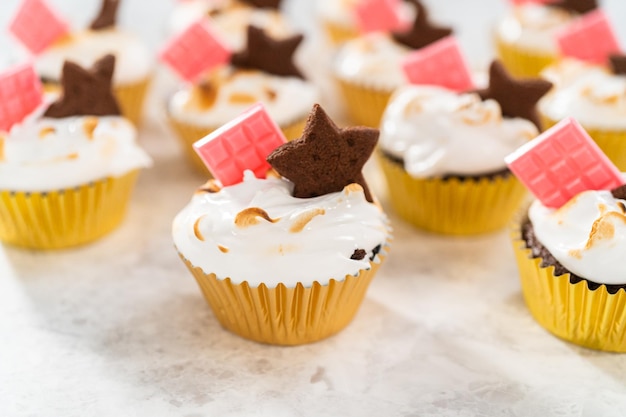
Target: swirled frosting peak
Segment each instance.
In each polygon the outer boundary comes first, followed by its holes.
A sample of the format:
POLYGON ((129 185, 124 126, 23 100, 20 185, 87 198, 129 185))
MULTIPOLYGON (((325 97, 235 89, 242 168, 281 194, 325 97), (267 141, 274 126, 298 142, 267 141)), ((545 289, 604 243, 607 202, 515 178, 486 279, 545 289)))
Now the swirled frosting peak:
POLYGON ((482 101, 478 95, 471 93, 461 94, 435 86, 407 86, 395 91, 383 116, 381 128, 380 145, 385 152, 403 161, 405 168, 410 175, 420 178, 453 174, 462 175, 478 175, 498 171, 505 168, 504 157, 538 134, 537 129, 530 121, 519 118, 503 118, 498 103, 493 100, 482 101))

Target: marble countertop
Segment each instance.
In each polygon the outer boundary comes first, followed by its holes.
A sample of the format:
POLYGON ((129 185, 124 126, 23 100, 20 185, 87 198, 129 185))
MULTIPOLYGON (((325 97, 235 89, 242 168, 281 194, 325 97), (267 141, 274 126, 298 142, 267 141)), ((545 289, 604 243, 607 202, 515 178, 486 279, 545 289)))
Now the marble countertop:
MULTIPOLYGON (((159 74, 139 140, 156 160, 154 168, 142 172, 127 218, 120 228, 99 242, 77 249, 43 253, 0 246, 0 416, 331 416, 622 416, 626 407, 626 355, 590 351, 558 340, 534 322, 524 304, 507 232, 471 238, 453 238, 424 233, 402 223, 389 207, 377 168, 370 164, 366 174, 393 220, 395 237, 390 256, 373 282, 354 321, 338 335, 314 344, 296 347, 273 347, 247 341, 222 329, 202 297, 197 285, 175 253, 170 234, 171 221, 203 179, 181 162, 182 154, 164 119, 161 103, 171 81, 159 74)), ((0 11, 11 9, 3 2, 0 11)))

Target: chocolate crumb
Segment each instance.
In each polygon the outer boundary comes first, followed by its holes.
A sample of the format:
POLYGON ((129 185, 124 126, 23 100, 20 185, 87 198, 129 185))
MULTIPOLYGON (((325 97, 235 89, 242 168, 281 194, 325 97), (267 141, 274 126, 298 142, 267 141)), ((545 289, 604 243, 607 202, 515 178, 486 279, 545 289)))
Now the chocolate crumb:
POLYGON ((365 250, 363 249, 356 249, 352 255, 351 255, 350 259, 357 260, 362 260, 366 255, 367 254, 365 250))
POLYGON ((626 55, 620 54, 613 54, 609 56, 610 65, 612 72, 616 75, 626 75, 626 55))
POLYGON ((612 194, 614 198, 619 199, 626 200, 626 184, 624 184, 611 190, 611 194, 612 194))

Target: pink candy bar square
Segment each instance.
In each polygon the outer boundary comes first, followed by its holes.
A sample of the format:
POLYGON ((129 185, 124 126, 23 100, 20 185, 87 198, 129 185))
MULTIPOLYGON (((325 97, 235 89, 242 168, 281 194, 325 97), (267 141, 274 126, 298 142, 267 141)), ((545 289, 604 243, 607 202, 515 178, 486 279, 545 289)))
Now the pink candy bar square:
POLYGON ((210 26, 208 20, 203 20, 190 25, 185 31, 174 38, 161 50, 160 55, 161 60, 167 64, 173 69, 184 79, 190 82, 195 81, 198 76, 210 69, 228 62, 231 55, 231 51, 219 38, 213 31, 210 26))
POLYGON ((14 124, 21 122, 26 116, 34 111, 42 102, 42 87, 38 76, 31 65, 22 65, 0 74, 0 131, 8 132, 14 124))
POLYGON ((38 54, 58 39, 69 32, 68 24, 58 16, 50 6, 43 0, 24 0, 17 13, 10 24, 9 29, 17 38, 21 42, 34 54, 38 54))
POLYGON ((429 84, 442 86, 457 91, 465 91, 475 88, 470 73, 456 38, 452 36, 448 36, 427 46, 409 53, 402 63, 402 67, 407 78, 412 84, 429 84))
POLYGON ((587 190, 600 190, 616 188, 624 183, 620 172, 579 124, 572 117, 563 120, 505 158, 506 162, 511 170, 520 180, 545 206, 559 208, 577 194, 587 190))
POLYGON ((354 11, 355 15, 360 31, 364 33, 376 31, 388 31, 399 30, 407 23, 402 18, 400 12, 401 0, 360 0, 357 4, 354 11))
POLYGON ((587 13, 569 25, 563 30, 556 34, 556 39, 562 54, 568 56, 595 63, 602 64, 606 63, 609 55, 620 51, 619 45, 610 23, 607 17, 600 9, 587 13))
POLYGON ((265 178, 267 172, 271 167, 265 158, 277 147, 286 142, 285 137, 280 129, 271 118, 261 103, 257 103, 241 115, 205 137, 194 143, 193 147, 215 178, 219 180, 223 186, 233 185, 242 181, 244 170, 252 170, 258 178, 265 178))

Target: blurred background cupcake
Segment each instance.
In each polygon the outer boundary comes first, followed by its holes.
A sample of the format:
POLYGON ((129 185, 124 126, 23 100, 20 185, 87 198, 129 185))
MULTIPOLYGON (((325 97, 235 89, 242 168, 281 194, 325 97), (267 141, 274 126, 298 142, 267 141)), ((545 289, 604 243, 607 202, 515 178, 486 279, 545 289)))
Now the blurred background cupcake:
POLYGON ((544 127, 548 127, 567 117, 574 117, 592 137, 608 157, 622 170, 626 170, 626 57, 622 52, 607 16, 597 11, 587 15, 572 25, 561 40, 561 48, 564 58, 542 71, 541 76, 553 83, 554 87, 537 105, 544 127))
POLYGON ((411 0, 416 15, 409 27, 398 28, 396 32, 375 31, 364 34, 343 44, 338 50, 332 64, 332 72, 339 85, 339 91, 345 102, 347 112, 354 124, 378 127, 383 112, 391 95, 395 89, 409 83, 402 69, 402 62, 411 51, 422 48, 451 34, 452 30, 448 28, 433 26, 428 18, 426 8, 416 0, 411 0))
POLYGON ((541 70, 558 59, 560 54, 556 38, 557 33, 580 16, 598 8, 596 0, 558 0, 553 2, 549 1, 512 1, 511 11, 496 26, 494 31, 496 54, 512 75, 519 77, 537 77, 541 70))
POLYGON ((29 0, 24 0, 13 21, 10 28, 14 34, 34 55, 35 68, 48 89, 59 88, 64 62, 69 60, 85 67, 93 65, 98 59, 107 54, 113 54, 116 58, 116 70, 113 77, 113 87, 124 116, 137 125, 141 121, 144 99, 148 89, 153 67, 153 60, 149 51, 140 39, 132 33, 117 26, 116 21, 121 0, 102 0, 100 10, 87 29, 72 30, 60 17, 49 19, 57 13, 50 8, 41 29, 36 23, 40 13, 46 13, 43 9, 50 7, 43 3, 36 3, 29 0), (43 31, 57 34, 50 44, 42 45, 29 43, 29 39, 40 37, 43 31))
POLYGON ((17 78, 21 79, 22 89, 14 92, 13 111, 17 111, 14 103, 29 103, 36 106, 24 119, 4 128, 0 140, 0 240, 16 246, 39 249, 57 249, 91 242, 116 228, 123 219, 139 169, 151 165, 151 159, 136 143, 136 131, 132 123, 120 114, 120 109, 111 91, 111 78, 114 71, 115 57, 108 55, 95 63, 89 71, 71 62, 65 62, 62 73, 60 95, 52 103, 37 96, 39 82, 32 68, 24 67, 6 73, 0 82, 16 83, 17 78), (33 81, 25 85, 24 81, 29 75, 29 70, 33 81))
POLYGON ((402 87, 395 92, 384 114, 381 125, 380 152, 380 164, 386 178, 392 205, 401 218, 422 229, 445 234, 474 234, 494 231, 505 226, 526 195, 524 188, 506 167, 504 157, 538 134, 537 117, 534 108, 535 103, 550 87, 550 83, 540 80, 516 81, 510 78, 500 63, 496 61, 491 65, 489 87, 476 93, 460 93, 432 85, 414 85, 402 87))
MULTIPOLYGON (((235 117, 256 102, 262 102, 272 117, 279 125, 288 139, 296 138, 301 134, 309 110, 314 103, 318 101, 318 88, 306 79, 293 62, 293 55, 304 36, 299 35, 278 39, 273 38, 260 28, 249 26, 247 32, 247 49, 232 54, 227 48, 222 49, 224 56, 222 62, 198 72, 197 76, 191 77, 192 81, 171 96, 167 103, 167 112, 171 125, 181 141, 187 157, 200 172, 207 173, 206 168, 192 149, 192 144, 235 117)), ((171 43, 170 47, 185 43, 184 36, 193 35, 193 30, 206 30, 205 24, 197 24, 192 30, 171 43)), ((193 60, 198 51, 185 49, 186 59, 193 60)), ((200 65, 211 63, 207 61, 200 65)))

